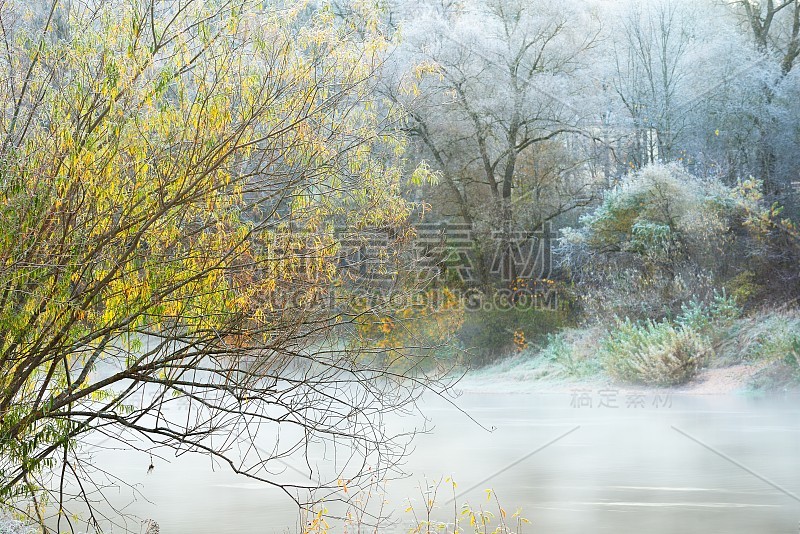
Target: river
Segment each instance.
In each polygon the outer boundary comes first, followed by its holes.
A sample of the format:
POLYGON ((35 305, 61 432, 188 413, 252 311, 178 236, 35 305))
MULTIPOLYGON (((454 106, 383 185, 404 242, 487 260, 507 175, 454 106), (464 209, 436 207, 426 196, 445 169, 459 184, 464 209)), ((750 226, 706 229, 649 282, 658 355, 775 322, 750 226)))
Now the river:
MULTIPOLYGON (((411 520, 407 498, 420 509, 419 484, 451 475, 457 482, 457 503, 466 501, 489 508, 484 490, 492 487, 509 514, 518 507, 531 522, 525 532, 565 534, 595 532, 624 533, 797 533, 800 520, 800 401, 797 397, 691 396, 654 392, 638 393, 612 390, 588 389, 546 394, 483 392, 464 393, 456 403, 490 431, 486 431, 454 407, 438 399, 427 399, 423 406, 435 429, 416 439, 416 447, 405 466, 410 478, 391 482, 386 488, 388 505, 398 522, 391 532, 406 532, 411 520)), ((119 452, 100 451, 94 461, 123 479, 136 483, 147 500, 136 499, 125 511, 157 520, 163 533, 196 534, 297 532, 297 517, 290 500, 275 489, 239 478, 223 469, 212 469, 207 458, 185 455, 168 463, 159 461, 152 473, 147 474, 147 459, 119 452)), ((436 517, 445 521, 452 517, 451 490, 442 487, 436 517)), ((413 421, 390 421, 390 425, 410 425, 413 421)))

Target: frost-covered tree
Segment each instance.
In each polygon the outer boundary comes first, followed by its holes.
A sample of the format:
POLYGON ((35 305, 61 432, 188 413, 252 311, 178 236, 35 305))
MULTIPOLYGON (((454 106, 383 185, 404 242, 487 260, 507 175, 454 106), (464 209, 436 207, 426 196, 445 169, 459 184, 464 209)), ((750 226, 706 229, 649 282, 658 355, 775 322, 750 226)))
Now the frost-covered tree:
POLYGON ((800 160, 791 148, 800 138, 800 116, 797 112, 796 99, 798 78, 795 71, 800 51, 800 0, 731 0, 727 3, 740 18, 742 29, 750 38, 759 56, 759 63, 767 66, 760 90, 764 112, 751 114, 751 119, 759 134, 757 144, 756 164, 758 177, 762 180, 766 194, 776 194, 785 188, 786 182, 797 178, 797 170, 800 160))
POLYGON ((797 141, 798 119, 797 106, 793 106, 798 86, 794 71, 794 2, 780 4, 675 0, 651 2, 632 0, 624 3, 598 3, 598 13, 605 30, 602 45, 608 60, 595 62, 593 69, 595 77, 617 97, 608 104, 611 117, 607 125, 621 142, 615 146, 617 161, 635 169, 652 162, 680 160, 698 175, 724 175, 730 186, 751 175, 760 178, 766 189, 773 194, 797 175, 798 160, 792 147, 797 141))
POLYGON ((740 12, 756 46, 760 52, 771 55, 779 60, 782 74, 786 75, 794 68, 795 62, 800 55, 800 0, 768 0, 764 1, 752 0, 733 0, 728 3, 740 12))
POLYGON ((678 143, 690 123, 687 121, 690 108, 682 104, 690 98, 692 78, 691 51, 697 44, 694 29, 697 13, 694 7, 669 0, 652 3, 635 2, 629 5, 613 26, 614 58, 613 86, 629 116, 631 129, 629 159, 635 168, 659 161, 670 161, 678 152, 678 143))
POLYGON ((597 33, 588 23, 588 15, 561 3, 495 0, 480 2, 428 4, 410 9, 402 31, 404 41, 395 58, 400 89, 389 94, 407 107, 411 117, 407 127, 418 143, 418 156, 427 159, 441 174, 440 194, 449 213, 474 226, 502 233, 503 273, 514 279, 515 268, 506 241, 513 230, 536 231, 545 222, 587 202, 587 181, 573 171, 578 160, 561 142, 568 134, 584 134, 582 112, 575 106, 584 87, 578 82, 582 68, 582 54, 592 47, 597 33), (555 161, 547 156, 555 151, 563 153, 555 161), (539 164, 549 160, 552 166, 546 170, 539 164), (524 211, 528 214, 524 221, 516 215, 524 211))

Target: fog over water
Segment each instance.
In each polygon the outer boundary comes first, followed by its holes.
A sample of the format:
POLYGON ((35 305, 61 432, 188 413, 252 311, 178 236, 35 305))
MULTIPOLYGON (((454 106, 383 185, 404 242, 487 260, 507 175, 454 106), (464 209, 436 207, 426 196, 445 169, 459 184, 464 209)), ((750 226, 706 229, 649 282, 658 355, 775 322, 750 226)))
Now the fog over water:
MULTIPOLYGON (((507 511, 520 507, 532 523, 525 531, 540 533, 614 532, 623 533, 796 532, 800 516, 800 480, 800 409, 797 398, 779 396, 767 398, 740 396, 683 396, 649 392, 639 396, 623 391, 591 389, 552 393, 465 393, 456 402, 482 425, 496 429, 489 433, 442 399, 425 399, 424 410, 435 429, 419 437, 404 469, 412 476, 386 485, 388 506, 399 523, 388 532, 407 532, 412 518, 402 511, 411 503, 419 505, 419 483, 451 476, 458 482, 458 495, 457 501, 487 506, 485 488, 493 488, 507 511)), ((152 473, 147 474, 149 459, 141 454, 98 450, 94 463, 139 486, 149 503, 137 498, 125 511, 158 521, 162 532, 222 533, 297 532, 297 516, 290 499, 275 489, 234 475, 224 468, 212 469, 208 458, 186 455, 166 463, 158 460, 152 473)), ((453 517, 448 487, 440 491, 438 519, 446 521, 453 517)), ((415 420, 391 420, 389 425, 410 428, 415 420)), ((119 492, 120 503, 130 501, 129 493, 119 492)))

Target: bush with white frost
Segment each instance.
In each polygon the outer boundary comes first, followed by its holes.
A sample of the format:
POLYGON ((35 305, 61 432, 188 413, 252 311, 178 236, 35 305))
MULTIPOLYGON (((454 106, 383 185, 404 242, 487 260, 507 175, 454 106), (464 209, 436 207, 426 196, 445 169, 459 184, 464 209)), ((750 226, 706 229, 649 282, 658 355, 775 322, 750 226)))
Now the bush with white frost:
POLYGON ((727 187, 718 180, 696 178, 678 164, 655 164, 626 176, 614 189, 610 190, 597 208, 581 218, 581 228, 565 228, 559 243, 561 256, 577 281, 587 289, 585 303, 588 312, 598 315, 613 315, 648 318, 656 318, 679 312, 682 304, 696 298, 709 302, 717 287, 740 272, 747 249, 753 245, 742 223, 746 216, 745 208, 736 189, 727 187))
POLYGON ((741 315, 741 310, 732 299, 723 295, 716 295, 708 306, 694 301, 682 306, 682 312, 674 319, 635 321, 628 319, 619 322, 601 341, 600 358, 607 372, 613 377, 626 382, 663 386, 670 386, 684 383, 692 379, 711 356, 718 341, 717 337, 741 315))

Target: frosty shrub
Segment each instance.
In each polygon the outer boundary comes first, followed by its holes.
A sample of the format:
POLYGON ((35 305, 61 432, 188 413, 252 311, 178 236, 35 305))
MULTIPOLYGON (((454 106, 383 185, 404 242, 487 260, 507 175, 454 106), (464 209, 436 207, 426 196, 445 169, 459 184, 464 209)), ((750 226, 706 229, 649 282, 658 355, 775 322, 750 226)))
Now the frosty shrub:
POLYGON ((733 362, 750 361, 758 361, 771 362, 781 361, 793 367, 800 367, 797 357, 800 353, 800 313, 796 310, 778 310, 757 313, 736 325, 734 338, 727 349, 726 354, 733 362))
POLYGON ((617 379, 629 382, 664 386, 681 384, 693 378, 703 363, 712 353, 720 338, 741 314, 741 310, 733 299, 723 294, 715 294, 708 305, 695 301, 682 305, 680 314, 673 320, 665 319, 661 321, 646 320, 638 322, 625 318, 601 342, 601 359, 608 373, 617 379))
POLYGON ((656 322, 651 320, 640 323, 636 323, 626 319, 604 339, 601 345, 601 356, 607 371, 612 377, 627 382, 663 386, 677 385, 686 382, 695 376, 705 358, 709 355, 712 348, 708 338, 688 327, 673 324, 667 321, 656 322))
POLYGON ((599 317, 604 314, 645 318, 657 318, 679 313, 683 303, 696 299, 706 302, 711 299, 714 289, 739 273, 753 246, 742 224, 745 209, 735 191, 715 179, 699 179, 676 164, 654 164, 627 176, 614 189, 610 190, 597 208, 581 218, 581 228, 566 228, 559 242, 560 255, 578 283, 587 288, 584 306, 590 314, 599 317))
POLYGON ((588 378, 596 376, 602 369, 597 356, 599 339, 603 336, 599 328, 567 328, 555 334, 548 334, 546 343, 540 352, 542 357, 558 366, 560 372, 567 377, 580 378, 588 378))
POLYGON ((724 294, 715 293, 710 303, 706 304, 693 300, 681 306, 681 313, 676 317, 675 321, 678 325, 692 329, 702 334, 712 336, 719 333, 719 329, 730 325, 733 321, 741 316, 742 312, 735 299, 724 294))

